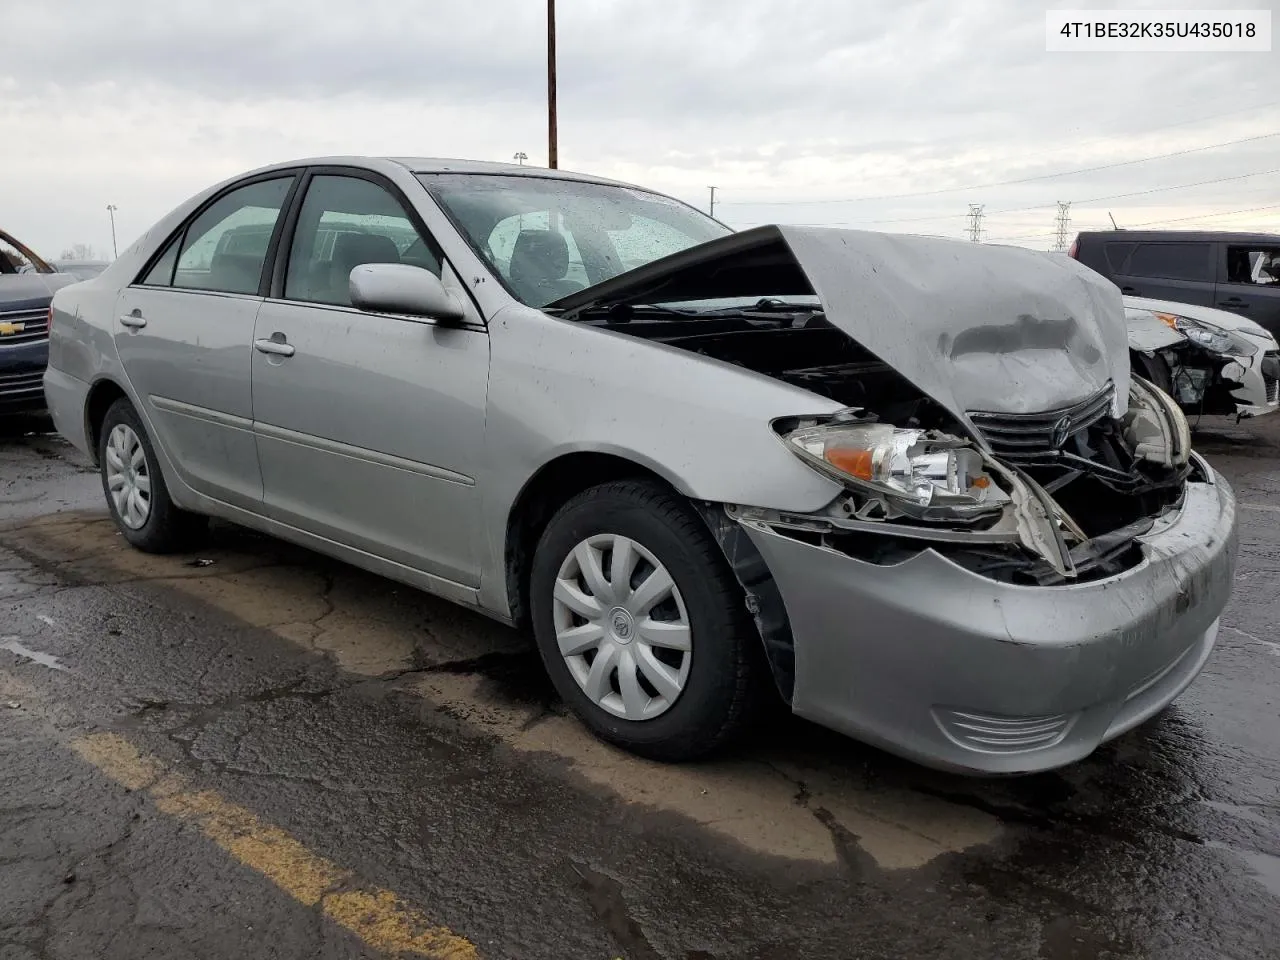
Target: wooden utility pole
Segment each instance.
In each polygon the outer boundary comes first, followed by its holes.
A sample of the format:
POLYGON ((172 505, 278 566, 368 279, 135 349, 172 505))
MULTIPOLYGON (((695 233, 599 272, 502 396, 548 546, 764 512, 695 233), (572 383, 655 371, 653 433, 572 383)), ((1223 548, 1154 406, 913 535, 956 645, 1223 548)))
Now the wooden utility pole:
POLYGON ((547 0, 547 61, 548 77, 547 81, 548 97, 548 166, 552 169, 558 168, 556 63, 555 12, 555 0, 547 0))

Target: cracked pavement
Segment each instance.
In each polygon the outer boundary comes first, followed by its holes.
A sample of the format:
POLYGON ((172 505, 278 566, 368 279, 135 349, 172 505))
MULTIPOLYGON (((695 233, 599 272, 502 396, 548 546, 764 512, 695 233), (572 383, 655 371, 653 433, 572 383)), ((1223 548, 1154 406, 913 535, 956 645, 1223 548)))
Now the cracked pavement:
POLYGON ((36 433, 0 439, 0 958, 372 957, 392 955, 691 960, 801 957, 1240 958, 1280 955, 1280 635, 1280 416, 1275 423, 1201 423, 1196 444, 1230 479, 1242 504, 1242 553, 1235 594, 1208 669, 1168 713, 1070 768, 1030 779, 972 780, 926 771, 784 715, 769 716, 754 738, 714 762, 661 767, 595 742, 561 708, 526 637, 444 602, 274 540, 222 525, 199 554, 158 558, 131 551, 107 521, 96 474, 57 437, 36 433), (126 746, 164 775, 135 780, 102 744, 126 746), (344 878, 315 888, 312 874, 344 878))

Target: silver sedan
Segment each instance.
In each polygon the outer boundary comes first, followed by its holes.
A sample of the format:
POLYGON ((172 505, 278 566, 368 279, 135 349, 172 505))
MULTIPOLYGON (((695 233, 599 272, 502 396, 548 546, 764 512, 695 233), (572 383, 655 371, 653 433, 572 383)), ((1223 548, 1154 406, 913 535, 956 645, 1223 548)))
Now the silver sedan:
POLYGON ((708 753, 740 731, 763 696, 781 697, 795 713, 928 764, 970 772, 1031 772, 1071 762, 1162 709, 1192 681, 1210 654, 1232 581, 1238 535, 1231 490, 1191 449, 1185 416, 1163 391, 1130 373, 1124 309, 1117 291, 1086 268, 1021 249, 781 225, 736 233, 678 201, 628 184, 527 167, 415 159, 329 158, 271 166, 212 187, 170 213, 97 277, 57 293, 45 394, 60 431, 97 460, 109 509, 127 541, 149 552, 189 548, 211 515, 292 540, 531 630, 556 689, 596 735, 647 756, 677 761, 708 753))

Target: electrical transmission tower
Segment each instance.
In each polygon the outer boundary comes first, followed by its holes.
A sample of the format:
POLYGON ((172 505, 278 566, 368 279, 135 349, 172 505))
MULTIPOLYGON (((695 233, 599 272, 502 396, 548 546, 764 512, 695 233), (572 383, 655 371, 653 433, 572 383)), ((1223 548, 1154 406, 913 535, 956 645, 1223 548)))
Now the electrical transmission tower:
POLYGON ((970 204, 968 218, 968 236, 970 241, 975 242, 981 242, 982 238, 982 222, 984 214, 984 205, 980 204, 970 204))
POLYGON ((1055 250, 1061 251, 1066 249, 1068 245, 1068 235, 1070 224, 1070 202, 1057 202, 1058 211, 1055 222, 1055 250))

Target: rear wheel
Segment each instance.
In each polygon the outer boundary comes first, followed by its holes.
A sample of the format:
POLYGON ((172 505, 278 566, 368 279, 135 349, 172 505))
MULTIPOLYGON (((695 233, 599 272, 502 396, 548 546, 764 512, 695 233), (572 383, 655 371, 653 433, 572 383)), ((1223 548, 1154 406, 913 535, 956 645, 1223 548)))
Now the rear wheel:
POLYGON ((717 749, 741 729, 760 693, 760 650, 738 585, 706 527, 687 502, 652 482, 619 480, 590 489, 569 501, 550 521, 534 554, 530 583, 534 629, 542 659, 559 693, 589 728, 601 738, 642 755, 663 760, 687 760, 717 749))
POLYGON ((124 397, 113 402, 105 416, 99 436, 99 463, 102 482, 109 509, 122 535, 134 546, 146 552, 163 553, 178 551, 194 545, 207 526, 207 518, 179 509, 170 498, 150 440, 132 404, 124 397))

